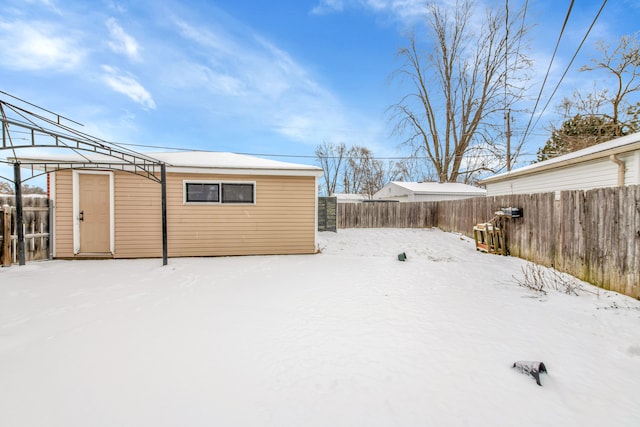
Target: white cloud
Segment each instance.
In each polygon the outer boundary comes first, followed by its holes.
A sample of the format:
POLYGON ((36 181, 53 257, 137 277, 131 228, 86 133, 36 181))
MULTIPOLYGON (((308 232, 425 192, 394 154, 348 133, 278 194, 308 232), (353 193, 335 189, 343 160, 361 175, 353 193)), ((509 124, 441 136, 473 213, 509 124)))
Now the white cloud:
POLYGON ((124 94, 135 102, 149 109, 155 109, 156 105, 150 93, 131 75, 122 73, 116 68, 105 65, 104 64, 102 67, 105 73, 103 77, 104 82, 110 87, 117 92, 124 94))
POLYGON ((383 13, 390 14, 401 20, 412 20, 419 16, 424 15, 425 7, 427 3, 426 0, 320 0, 318 4, 312 8, 311 13, 319 15, 334 13, 338 13, 348 8, 360 8, 370 10, 377 13, 383 13))
POLYGON ((321 0, 319 4, 313 8, 310 13, 320 15, 327 14, 335 12, 341 12, 344 8, 344 4, 343 0, 321 0))
POLYGON ((179 31, 181 36, 205 47, 211 48, 224 54, 235 55, 237 46, 230 37, 220 30, 216 33, 208 29, 198 28, 195 27, 182 20, 176 20, 175 23, 179 31))
POLYGON ((126 33, 122 27, 120 26, 115 18, 110 18, 105 22, 111 38, 108 42, 108 46, 116 53, 124 54, 133 61, 141 61, 140 52, 140 48, 135 38, 126 33))
POLYGON ((106 3, 108 8, 118 13, 122 14, 126 13, 127 10, 125 6, 119 2, 115 1, 107 1, 106 3))
POLYGON ((320 83, 310 70, 284 50, 249 27, 226 15, 204 26, 181 19, 174 19, 176 29, 183 39, 162 71, 162 84, 179 90, 185 104, 206 106, 216 116, 212 120, 227 120, 232 119, 250 123, 252 128, 274 132, 277 138, 314 145, 326 140, 339 141, 349 144, 374 144, 380 134, 379 120, 358 113, 345 107, 338 95, 320 83))
POLYGON ((212 70, 211 68, 201 64, 187 61, 174 64, 167 64, 164 70, 165 74, 164 79, 166 84, 174 88, 178 88, 182 89, 189 88, 204 89, 213 94, 228 96, 241 96, 246 95, 245 86, 243 81, 227 73, 212 70))
POLYGON ((64 15, 61 11, 57 6, 55 1, 47 0, 22 0, 25 2, 29 4, 34 4, 38 7, 42 7, 49 10, 58 15, 64 15))
POLYGON ((3 57, 0 63, 6 68, 17 70, 42 70, 46 69, 65 70, 72 69, 79 65, 85 55, 84 50, 78 47, 74 37, 68 35, 62 35, 64 30, 43 22, 27 22, 23 21, 5 22, 0 22, 0 43, 3 57))

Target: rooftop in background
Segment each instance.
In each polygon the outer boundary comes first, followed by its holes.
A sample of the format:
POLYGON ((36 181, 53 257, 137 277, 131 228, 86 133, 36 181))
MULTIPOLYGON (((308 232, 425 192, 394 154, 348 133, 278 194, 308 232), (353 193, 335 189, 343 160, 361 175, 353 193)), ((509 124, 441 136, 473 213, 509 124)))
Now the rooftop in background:
POLYGON ((598 144, 570 153, 540 162, 529 165, 506 172, 488 177, 480 181, 480 185, 509 178, 528 174, 572 164, 578 163, 614 154, 618 154, 638 149, 640 149, 640 132, 639 132, 598 144))
POLYGON ((483 195, 487 192, 484 189, 461 183, 450 183, 428 182, 411 182, 393 181, 390 183, 404 188, 418 194, 464 194, 483 195))
POLYGON ((435 201, 452 200, 476 197, 483 197, 487 194, 484 189, 461 183, 418 182, 413 182, 391 181, 373 195, 373 199, 380 200, 394 200, 402 202, 420 202, 435 201))

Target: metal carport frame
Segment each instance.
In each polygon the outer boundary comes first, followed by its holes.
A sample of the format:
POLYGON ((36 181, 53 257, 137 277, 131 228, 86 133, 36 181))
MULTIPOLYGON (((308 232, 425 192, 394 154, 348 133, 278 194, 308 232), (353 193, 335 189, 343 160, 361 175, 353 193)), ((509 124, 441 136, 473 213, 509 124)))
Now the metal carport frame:
POLYGON ((19 265, 25 265, 22 194, 22 183, 56 170, 73 169, 92 169, 96 168, 122 171, 136 174, 159 183, 161 187, 163 266, 168 264, 168 255, 166 200, 166 165, 162 162, 117 144, 106 141, 82 132, 70 126, 62 124, 62 120, 81 126, 81 124, 65 117, 42 108, 0 90, 0 95, 14 100, 11 103, 0 97, 0 119, 2 123, 2 144, 0 148, 0 163, 13 166, 13 179, 0 175, 0 177, 14 184, 15 188, 17 223, 17 248, 19 265), (70 150, 79 156, 80 161, 49 161, 36 158, 21 161, 17 151, 32 148, 59 149, 70 150), (31 176, 23 181, 21 172, 22 167, 31 167, 31 176), (39 114, 26 109, 25 105, 40 110, 39 114), (11 152, 11 156, 2 157, 1 153, 11 152))

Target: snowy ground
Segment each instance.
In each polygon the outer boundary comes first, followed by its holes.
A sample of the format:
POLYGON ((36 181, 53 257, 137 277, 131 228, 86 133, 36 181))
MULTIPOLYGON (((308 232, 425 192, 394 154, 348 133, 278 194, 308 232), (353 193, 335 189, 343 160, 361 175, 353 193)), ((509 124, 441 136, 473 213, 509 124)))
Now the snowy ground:
POLYGON ((0 425, 11 426, 513 426, 640 426, 640 302, 608 291, 571 296, 553 292, 543 297, 517 285, 512 277, 521 275, 522 260, 479 253, 469 239, 435 230, 350 230, 321 234, 322 255, 172 259, 162 268, 160 260, 52 261, 0 269, 0 425), (510 367, 517 360, 543 361, 550 374, 541 376, 542 386, 510 367), (396 259, 399 252, 408 254, 406 263, 396 259))

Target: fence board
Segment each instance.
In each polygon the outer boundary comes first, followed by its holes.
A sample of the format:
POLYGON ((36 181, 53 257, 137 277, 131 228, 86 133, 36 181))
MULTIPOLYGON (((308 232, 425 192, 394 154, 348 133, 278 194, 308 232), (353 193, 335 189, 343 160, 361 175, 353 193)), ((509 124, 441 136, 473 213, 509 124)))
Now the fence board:
POLYGON ((377 227, 419 228, 426 227, 439 227, 445 231, 458 232, 471 237, 474 224, 490 221, 496 211, 503 207, 518 207, 523 209, 523 218, 502 219, 510 254, 534 262, 555 268, 606 289, 614 290, 640 299, 640 186, 627 186, 595 189, 588 191, 571 191, 561 192, 558 200, 555 193, 524 194, 435 202, 338 204, 338 228, 377 227))
POLYGON ((438 206, 437 202, 389 203, 391 202, 383 202, 379 203, 338 203, 338 228, 424 228, 435 227, 437 224, 437 212, 438 206))

